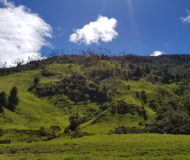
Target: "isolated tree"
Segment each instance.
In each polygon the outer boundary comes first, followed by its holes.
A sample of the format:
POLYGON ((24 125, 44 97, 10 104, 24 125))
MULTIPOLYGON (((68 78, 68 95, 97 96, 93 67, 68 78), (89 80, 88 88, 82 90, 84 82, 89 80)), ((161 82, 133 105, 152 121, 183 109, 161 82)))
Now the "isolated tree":
POLYGON ((17 87, 13 87, 11 90, 10 95, 8 99, 8 109, 12 110, 13 112, 15 110, 17 105, 19 104, 18 91, 17 87))
POLYGON ((40 78, 36 77, 34 79, 34 86, 38 85, 40 81, 40 78))
POLYGON ((1 92, 0 95, 0 113, 3 113, 3 107, 6 107, 7 105, 7 101, 5 92, 1 92))
POLYGON ((70 130, 74 131, 80 126, 81 120, 79 114, 78 113, 75 115, 70 116, 69 120, 70 122, 69 128, 70 130))
POLYGON ((81 119, 78 113, 78 112, 75 114, 70 116, 69 119, 70 123, 68 127, 65 128, 64 133, 68 134, 69 135, 73 138, 82 137, 82 134, 80 130, 81 119))
POLYGON ((6 94, 5 92, 1 92, 0 95, 0 106, 3 107, 1 106, 6 107, 7 103, 6 94))

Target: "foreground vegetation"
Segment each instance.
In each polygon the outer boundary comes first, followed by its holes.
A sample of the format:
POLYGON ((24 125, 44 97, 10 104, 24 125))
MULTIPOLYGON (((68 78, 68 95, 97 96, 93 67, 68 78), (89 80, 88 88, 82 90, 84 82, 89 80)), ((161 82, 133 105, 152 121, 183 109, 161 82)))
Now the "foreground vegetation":
POLYGON ((78 159, 150 159, 190 159, 188 151, 190 138, 187 134, 190 134, 190 64, 190 56, 186 55, 177 55, 153 57, 143 57, 131 55, 126 56, 110 57, 106 55, 98 55, 91 54, 87 55, 73 55, 57 56, 44 60, 31 62, 25 65, 19 64, 16 68, 0 69, 0 159, 28 160, 29 159, 58 160, 63 159, 67 160, 78 159))
POLYGON ((169 135, 147 134, 129 134, 127 135, 107 135, 89 136, 77 139, 69 139, 67 138, 57 139, 47 142, 40 142, 28 144, 24 143, 18 143, 10 145, 1 145, 0 150, 1 154, 0 155, 0 160, 64 160, 127 160, 172 160, 180 160, 178 159, 188 160, 190 159, 190 155, 189 151, 190 147, 190 136, 174 135, 169 135))

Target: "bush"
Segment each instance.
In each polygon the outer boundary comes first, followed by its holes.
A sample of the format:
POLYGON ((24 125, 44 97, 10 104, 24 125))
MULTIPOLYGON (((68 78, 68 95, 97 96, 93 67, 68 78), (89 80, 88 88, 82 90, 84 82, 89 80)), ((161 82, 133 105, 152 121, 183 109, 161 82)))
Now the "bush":
POLYGON ((112 133, 119 134, 123 134, 138 133, 143 133, 146 131, 143 129, 132 127, 121 126, 115 129, 116 130, 109 132, 112 133))
POLYGON ((11 140, 10 139, 6 139, 4 140, 0 140, 0 144, 10 144, 11 142, 11 140))
POLYGON ((42 76, 47 77, 54 76, 55 74, 47 70, 43 70, 41 73, 42 76))
POLYGON ((61 127, 57 126, 51 126, 50 129, 53 136, 56 136, 57 133, 61 131, 61 127))

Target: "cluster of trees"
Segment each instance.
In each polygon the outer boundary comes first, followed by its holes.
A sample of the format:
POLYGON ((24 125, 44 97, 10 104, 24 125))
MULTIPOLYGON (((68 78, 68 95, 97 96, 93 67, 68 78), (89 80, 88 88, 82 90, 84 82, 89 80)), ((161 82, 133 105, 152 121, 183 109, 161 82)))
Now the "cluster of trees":
POLYGON ((35 88, 35 91, 37 95, 41 97, 50 96, 56 95, 63 94, 69 97, 69 99, 76 103, 78 102, 82 102, 89 101, 89 100, 94 102, 103 103, 110 100, 110 98, 105 87, 103 88, 99 88, 99 86, 95 83, 91 81, 87 80, 87 79, 84 75, 75 73, 70 76, 71 77, 66 77, 62 80, 60 82, 52 83, 44 85, 40 85, 35 88))
POLYGON ((173 134, 190 134, 190 83, 187 81, 182 81, 178 86, 175 91, 176 95, 174 94, 176 96, 171 96, 172 93, 169 93, 162 89, 159 89, 157 98, 151 100, 149 105, 155 112, 156 110, 156 115, 153 121, 150 125, 150 132, 173 134))
POLYGON ((17 105, 19 104, 18 91, 17 87, 13 87, 10 92, 10 94, 8 97, 5 92, 1 92, 0 95, 0 113, 4 112, 3 111, 3 108, 6 108, 12 111, 15 111, 17 105))
POLYGON ((70 125, 69 123, 68 127, 65 128, 64 133, 67 135, 71 136, 73 138, 78 138, 83 137, 86 133, 81 132, 80 126, 82 123, 83 122, 81 117, 80 116, 78 112, 77 113, 70 116, 69 119, 70 125))
POLYGON ((129 104, 126 102, 122 100, 118 101, 114 103, 111 104, 111 113, 114 114, 126 114, 128 113, 133 115, 137 114, 142 117, 145 119, 143 120, 147 120, 148 118, 147 112, 146 111, 144 107, 145 106, 138 106, 133 104, 129 104))
POLYGON ((184 112, 177 110, 172 109, 174 108, 163 108, 158 111, 154 120, 150 125, 150 132, 156 133, 177 134, 190 134, 190 118, 188 114, 184 112))

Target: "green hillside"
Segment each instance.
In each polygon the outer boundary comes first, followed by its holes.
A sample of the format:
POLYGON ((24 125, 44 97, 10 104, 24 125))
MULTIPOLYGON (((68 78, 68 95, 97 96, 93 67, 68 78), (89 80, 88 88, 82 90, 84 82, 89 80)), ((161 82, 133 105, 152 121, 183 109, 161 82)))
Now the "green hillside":
MULTIPOLYGON (((19 154, 17 158, 23 159, 29 155, 31 159, 35 159, 35 146, 39 146, 39 153, 45 153, 46 148, 49 154, 51 154, 50 159, 56 158, 61 159, 60 157, 64 149, 69 150, 72 145, 76 144, 76 148, 71 152, 67 152, 68 155, 63 158, 77 159, 75 151, 80 152, 80 147, 82 143, 81 154, 85 151, 85 147, 89 147, 88 154, 84 153, 84 156, 79 156, 78 159, 94 159, 96 158, 87 158, 93 156, 100 160, 103 154, 105 154, 105 159, 125 159, 126 154, 129 159, 138 159, 142 156, 148 159, 155 159, 154 155, 158 156, 158 159, 167 159, 170 155, 179 160, 183 153, 173 154, 177 148, 177 143, 182 146, 185 137, 170 135, 165 136, 149 133, 190 134, 190 89, 189 84, 190 72, 190 56, 184 55, 176 55, 153 57, 143 57, 131 55, 118 57, 110 57, 103 55, 94 55, 86 56, 72 55, 68 56, 54 57, 41 61, 31 62, 25 65, 19 65, 14 68, 4 69, 0 69, 0 92, 6 92, 6 97, 7 105, 2 106, 0 95, 0 141, 8 140, 11 144, 6 144, 0 145, 0 159, 11 159, 12 151, 19 154), (10 98, 9 99, 10 92, 13 87, 17 87, 19 101, 18 105, 13 105, 14 111, 9 108, 10 98), (142 151, 138 153, 131 150, 125 152, 122 148, 132 146, 137 149, 137 144, 142 143, 142 151), (167 146, 157 146, 160 141, 176 146, 166 151, 167 146), (64 148, 56 153, 54 147, 51 151, 50 146, 59 145, 64 148), (106 145, 107 155, 95 148, 106 145), (155 144, 152 147, 154 151, 151 151, 149 137, 154 137, 151 141, 155 144), (107 147, 107 143, 113 139, 114 143, 107 147), (144 142, 135 142, 134 138, 140 139, 144 142), (133 133, 132 135, 119 135, 117 134, 133 133), (125 136, 129 140, 133 137, 133 141, 124 140, 125 136), (176 143, 169 141, 172 137, 176 143), (95 151, 89 149, 94 145, 95 151), (134 133, 144 133, 136 136, 134 133), (70 140, 70 137, 80 139, 70 140), (115 142, 118 137, 118 144, 115 142), (50 140, 50 142, 41 142, 50 140), (115 150, 112 146, 116 146, 115 150), (158 139, 163 138, 163 141, 158 139)), ((183 152, 186 154, 185 147, 185 143, 183 152)), ((48 156, 39 155, 48 159, 48 156)), ((184 158, 188 158, 187 154, 184 158)))

